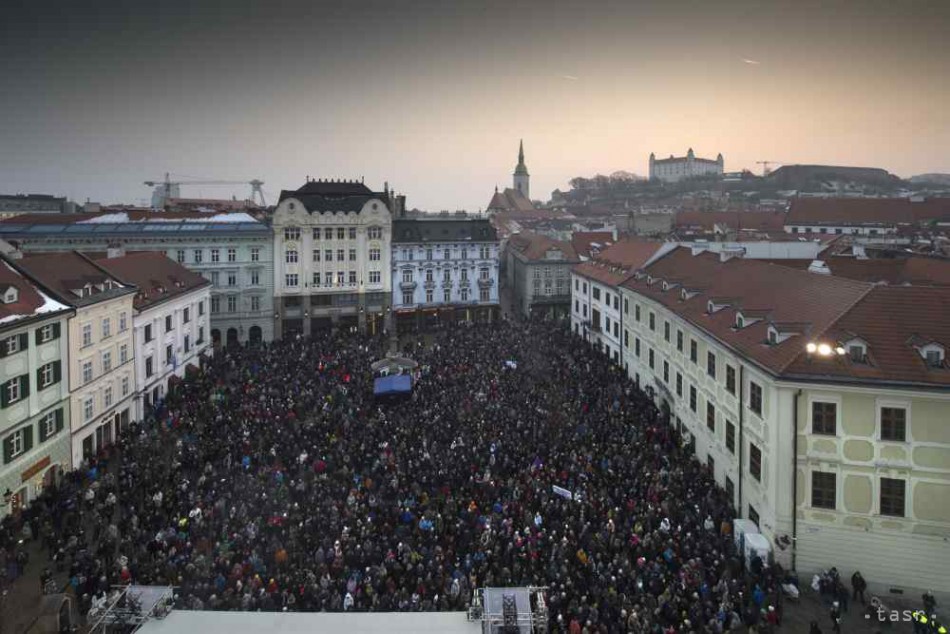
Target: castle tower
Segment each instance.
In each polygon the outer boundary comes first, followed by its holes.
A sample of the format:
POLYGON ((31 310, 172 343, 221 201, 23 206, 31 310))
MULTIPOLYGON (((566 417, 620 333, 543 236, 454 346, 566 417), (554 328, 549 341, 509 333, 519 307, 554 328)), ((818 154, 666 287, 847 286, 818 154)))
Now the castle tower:
POLYGON ((513 174, 513 184, 514 188, 521 192, 524 196, 530 200, 530 195, 529 184, 530 176, 528 172, 524 161, 523 140, 522 140, 519 147, 519 152, 518 163, 513 174))

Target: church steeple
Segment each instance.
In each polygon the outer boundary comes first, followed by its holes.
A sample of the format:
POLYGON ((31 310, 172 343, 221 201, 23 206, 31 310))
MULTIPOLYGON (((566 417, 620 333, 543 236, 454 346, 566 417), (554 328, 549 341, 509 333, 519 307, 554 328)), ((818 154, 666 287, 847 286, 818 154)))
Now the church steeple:
POLYGON ((519 147, 518 162, 513 175, 513 182, 514 188, 522 193, 525 197, 530 199, 529 190, 529 184, 530 176, 524 161, 524 157, 523 140, 520 140, 519 147))

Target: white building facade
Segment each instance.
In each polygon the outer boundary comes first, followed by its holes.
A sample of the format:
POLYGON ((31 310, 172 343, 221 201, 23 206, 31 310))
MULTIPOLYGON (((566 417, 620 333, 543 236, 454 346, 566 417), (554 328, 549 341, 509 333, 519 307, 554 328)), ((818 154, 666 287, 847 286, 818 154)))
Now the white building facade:
POLYGON ((275 273, 275 329, 278 337, 297 333, 307 335, 333 328, 358 328, 374 334, 388 328, 390 318, 392 209, 403 202, 405 198, 392 196, 388 190, 378 194, 358 182, 309 181, 296 191, 283 191, 273 217, 273 266, 275 273))
POLYGON ((393 222, 392 275, 394 279, 392 305, 401 320, 492 321, 498 319, 499 289, 499 245, 496 232, 487 218, 475 217, 460 214, 448 215, 421 214, 416 216, 399 218, 393 222))
POLYGON ((153 406, 161 402, 176 381, 183 379, 189 367, 199 368, 203 357, 212 353, 210 330, 211 283, 161 254, 145 252, 98 260, 98 264, 122 281, 137 286, 132 319, 133 330, 135 377, 134 401, 132 417, 136 420, 142 420, 153 406))
POLYGON ((721 152, 715 160, 711 159, 697 158, 694 153, 690 147, 685 157, 676 157, 672 155, 666 159, 657 159, 654 153, 649 154, 649 179, 656 179, 666 182, 676 182, 688 178, 700 176, 714 175, 721 176, 724 172, 724 160, 721 152))

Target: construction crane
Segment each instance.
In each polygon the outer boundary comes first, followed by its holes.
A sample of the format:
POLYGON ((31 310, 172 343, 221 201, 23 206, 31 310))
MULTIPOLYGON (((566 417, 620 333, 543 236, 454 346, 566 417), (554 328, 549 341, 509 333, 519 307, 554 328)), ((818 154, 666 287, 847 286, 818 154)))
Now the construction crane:
POLYGON ((759 164, 763 166, 763 177, 767 176, 771 173, 770 165, 781 165, 785 163, 778 161, 766 160, 763 161, 756 161, 756 164, 759 164))
POLYGON ((153 180, 143 181, 146 186, 155 187, 152 199, 152 207, 164 209, 169 199, 179 197, 179 186, 184 185, 251 185, 251 201, 258 202, 262 207, 267 206, 262 188, 264 181, 256 179, 248 181, 212 180, 202 180, 170 181, 170 173, 165 173, 164 180, 153 180))

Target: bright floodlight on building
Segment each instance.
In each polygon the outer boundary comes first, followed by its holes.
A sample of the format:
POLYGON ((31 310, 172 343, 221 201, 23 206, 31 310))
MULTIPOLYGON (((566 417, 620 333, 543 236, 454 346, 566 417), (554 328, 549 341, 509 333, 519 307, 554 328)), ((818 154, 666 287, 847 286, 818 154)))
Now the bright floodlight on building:
POLYGON ((846 355, 846 351, 843 347, 839 346, 835 348, 835 352, 840 356, 846 355))
POLYGON ((829 356, 832 351, 831 347, 826 343, 818 344, 818 351, 820 355, 825 356, 829 356))
POLYGON ((811 342, 806 345, 806 351, 811 354, 815 353, 817 349, 817 345, 811 342))

